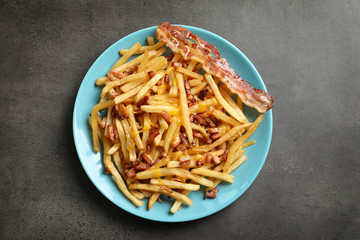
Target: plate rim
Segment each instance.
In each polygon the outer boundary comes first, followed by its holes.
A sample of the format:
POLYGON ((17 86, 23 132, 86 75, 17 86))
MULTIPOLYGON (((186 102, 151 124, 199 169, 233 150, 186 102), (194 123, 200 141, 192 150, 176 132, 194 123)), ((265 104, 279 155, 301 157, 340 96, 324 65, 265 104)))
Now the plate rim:
MULTIPOLYGON (((80 151, 77 142, 77 134, 75 133, 76 125, 76 111, 78 106, 80 91, 85 85, 84 81, 88 76, 92 68, 102 57, 110 49, 120 41, 126 38, 130 38, 132 36, 144 31, 152 30, 157 28, 157 26, 152 26, 146 28, 140 29, 125 36, 116 41, 104 50, 96 59, 91 65, 83 78, 79 87, 77 91, 76 98, 74 103, 72 125, 73 134, 73 138, 77 154, 81 164, 86 173, 88 177, 98 190, 111 202, 118 207, 127 212, 136 216, 146 219, 154 221, 163 222, 185 222, 192 221, 206 217, 216 213, 231 205, 245 193, 254 182, 263 167, 268 155, 272 140, 273 130, 273 118, 272 109, 268 110, 265 114, 268 115, 270 128, 268 129, 269 133, 269 138, 264 154, 265 157, 257 167, 256 172, 249 180, 244 188, 242 188, 242 193, 238 196, 236 196, 233 200, 226 204, 221 205, 221 206, 192 218, 188 219, 184 218, 176 218, 170 219, 156 218, 156 214, 152 215, 154 218, 142 215, 141 212, 135 212, 128 209, 114 202, 112 198, 103 190, 89 172, 89 170, 86 166, 81 157, 80 151)), ((201 32, 205 34, 209 34, 223 41, 233 49, 234 49, 240 53, 251 69, 255 73, 256 77, 260 79, 261 88, 267 92, 266 86, 261 76, 256 68, 253 64, 243 52, 230 42, 226 39, 222 37, 217 34, 205 29, 197 27, 181 24, 172 24, 174 25, 181 26, 187 28, 193 29, 196 31, 201 32)), ((119 193, 121 191, 118 189, 119 193)))

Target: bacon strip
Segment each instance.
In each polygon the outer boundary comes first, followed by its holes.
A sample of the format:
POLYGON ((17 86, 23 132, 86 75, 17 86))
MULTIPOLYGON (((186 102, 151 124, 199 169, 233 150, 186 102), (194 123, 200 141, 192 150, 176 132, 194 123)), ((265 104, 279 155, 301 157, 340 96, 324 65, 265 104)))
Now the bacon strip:
POLYGON ((221 58, 220 54, 216 47, 208 43, 183 27, 170 25, 169 22, 163 22, 158 27, 156 31, 156 37, 174 52, 182 55, 185 60, 189 59, 201 62, 205 71, 215 76, 220 78, 223 83, 225 83, 232 93, 237 94, 245 104, 256 109, 259 113, 264 113, 273 107, 273 98, 266 92, 260 89, 256 89, 249 83, 243 79, 230 67, 225 58, 221 58), (187 39, 191 39, 195 42, 193 43, 187 39), (214 56, 210 55, 211 52, 214 56))

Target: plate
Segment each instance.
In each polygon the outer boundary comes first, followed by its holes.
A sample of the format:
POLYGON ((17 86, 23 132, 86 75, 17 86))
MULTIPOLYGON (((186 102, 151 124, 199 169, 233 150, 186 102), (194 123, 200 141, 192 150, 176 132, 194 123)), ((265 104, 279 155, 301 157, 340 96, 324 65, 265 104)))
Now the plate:
MULTIPOLYGON (((73 128, 74 140, 79 158, 85 171, 91 180, 101 193, 118 206, 128 212, 140 217, 157 221, 170 222, 180 222, 193 220, 205 217, 219 211, 232 203, 242 195, 249 187, 253 182, 260 171, 265 161, 270 145, 272 133, 272 112, 271 110, 266 113, 263 121, 249 140, 256 139, 256 144, 250 147, 246 148, 246 154, 249 158, 239 168, 232 173, 235 177, 234 184, 229 184, 223 183, 219 185, 219 192, 216 199, 203 200, 204 194, 203 190, 192 192, 189 196, 193 201, 193 205, 189 206, 183 205, 181 210, 174 214, 168 213, 172 205, 172 200, 166 197, 162 197, 163 201, 161 204, 156 203, 150 211, 147 210, 147 201, 146 199, 142 207, 138 208, 123 195, 120 191, 112 178, 104 173, 104 169, 101 154, 93 152, 91 134, 91 129, 88 123, 88 118, 92 108, 99 100, 100 97, 101 87, 96 87, 94 83, 97 78, 104 76, 110 68, 119 58, 118 50, 130 48, 134 43, 139 42, 144 45, 147 36, 155 36, 156 26, 144 29, 133 33, 119 40, 102 53, 99 58, 95 61, 83 79, 76 98, 73 115, 73 128)), ((217 47, 223 57, 227 59, 230 65, 239 75, 252 84, 256 88, 267 90, 258 72, 253 65, 244 54, 228 41, 217 35, 208 31, 195 27, 181 25, 191 31, 211 44, 217 47)), ((258 115, 257 110, 244 106, 244 111, 247 116, 252 122, 258 115)))

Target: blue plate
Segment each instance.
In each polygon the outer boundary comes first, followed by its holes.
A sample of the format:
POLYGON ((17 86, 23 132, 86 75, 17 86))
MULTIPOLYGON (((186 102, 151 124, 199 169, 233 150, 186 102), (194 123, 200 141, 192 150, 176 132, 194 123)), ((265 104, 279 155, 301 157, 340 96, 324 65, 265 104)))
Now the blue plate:
MULTIPOLYGON (((101 87, 96 87, 94 83, 97 78, 105 76, 110 67, 119 59, 119 50, 130 48, 134 43, 139 42, 144 46, 147 36, 155 36, 156 27, 150 27, 133 33, 121 39, 108 48, 92 65, 83 80, 78 92, 74 107, 73 118, 73 128, 74 140, 78 155, 85 171, 96 187, 111 201, 122 209, 140 217, 157 221, 170 222, 178 222, 194 220, 210 215, 224 208, 233 202, 243 194, 253 182, 260 171, 265 161, 270 145, 272 133, 272 112, 271 110, 266 113, 263 121, 256 131, 249 140, 256 139, 256 144, 250 147, 246 148, 247 161, 234 171, 235 180, 233 184, 229 184, 223 183, 219 185, 219 192, 217 198, 204 200, 204 192, 201 190, 196 192, 192 192, 189 196, 193 201, 193 205, 189 206, 183 205, 181 210, 175 214, 168 213, 172 205, 172 200, 166 197, 162 197, 163 203, 156 203, 150 211, 147 210, 147 199, 144 203, 143 206, 139 208, 135 206, 120 192, 112 178, 104 173, 104 168, 101 154, 93 151, 92 145, 91 130, 88 123, 89 114, 93 106, 98 102, 100 97, 101 87)), ((231 67, 241 76, 249 82, 256 88, 267 90, 259 74, 253 65, 244 54, 228 41, 217 35, 208 31, 199 28, 188 26, 184 26, 189 30, 218 48, 222 56, 227 59, 231 67)), ((244 111, 252 122, 258 115, 257 111, 245 106, 244 111)))

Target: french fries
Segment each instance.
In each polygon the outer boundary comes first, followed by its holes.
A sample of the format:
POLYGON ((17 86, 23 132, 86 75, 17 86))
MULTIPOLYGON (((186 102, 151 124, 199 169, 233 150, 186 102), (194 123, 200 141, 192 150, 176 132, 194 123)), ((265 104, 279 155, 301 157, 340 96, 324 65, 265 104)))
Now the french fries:
POLYGON ((184 60, 180 54, 165 55, 166 49, 163 42, 155 42, 154 37, 147 37, 147 47, 136 43, 129 49, 123 49, 118 52, 123 56, 110 68, 107 76, 96 79, 95 85, 102 87, 99 103, 94 106, 91 112, 89 122, 92 129, 93 147, 96 152, 100 151, 99 138, 104 147, 103 160, 107 173, 111 174, 121 192, 138 207, 144 205, 141 199, 148 198, 148 211, 159 201, 162 194, 175 199, 169 212, 174 213, 178 211, 183 203, 191 206, 194 202, 187 196, 193 191, 199 191, 201 186, 205 186, 207 191, 214 189, 221 181, 234 182, 234 176, 230 174, 247 159, 243 149, 252 145, 255 141, 245 142, 257 128, 263 119, 262 114, 251 124, 242 111, 242 101, 235 102, 225 87, 218 87, 219 79, 206 72, 203 76, 200 70, 204 62, 184 60))

